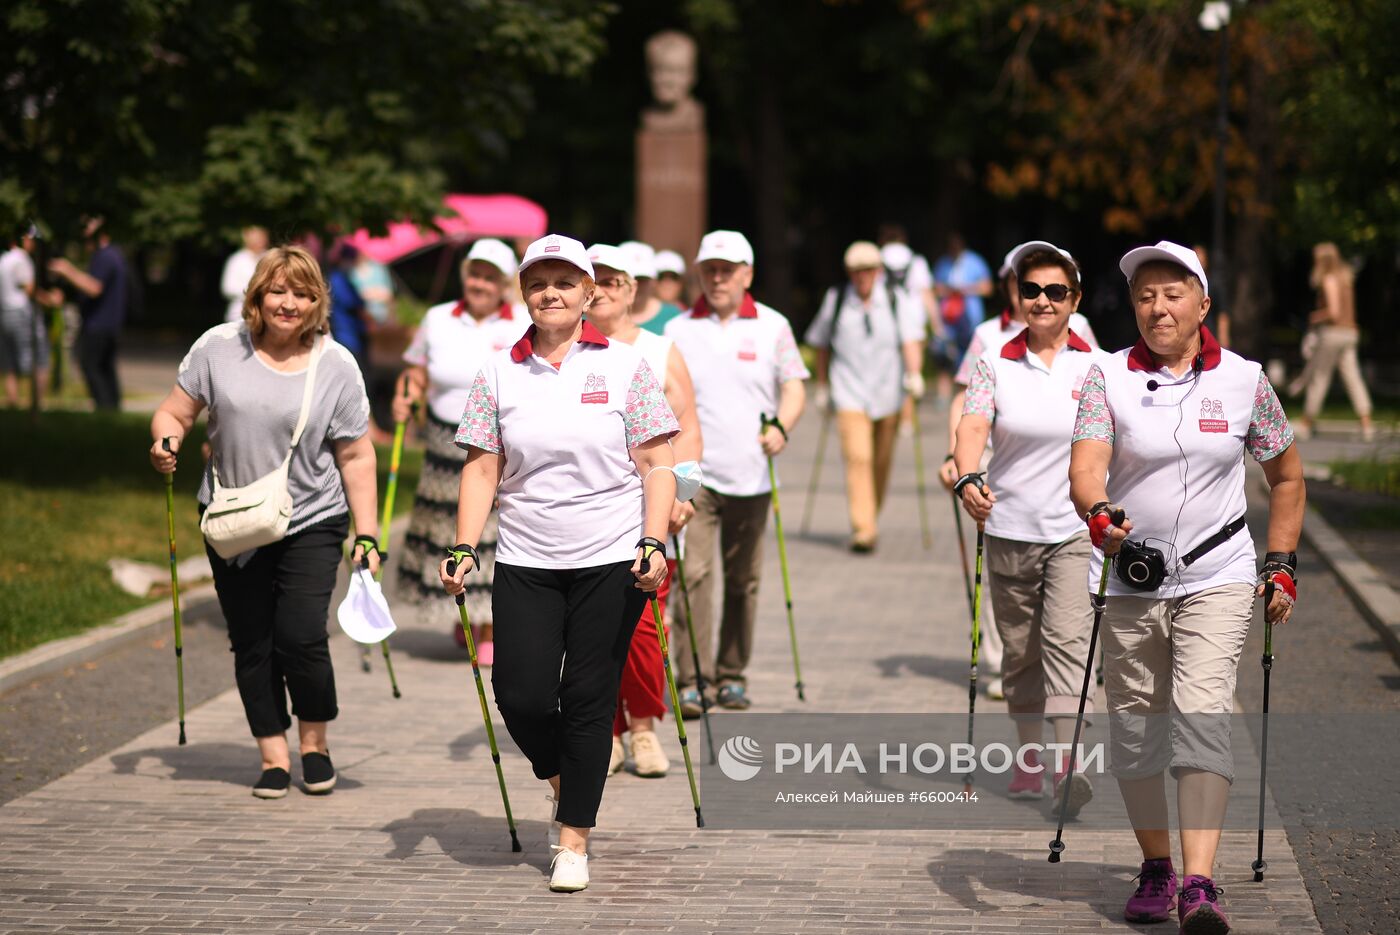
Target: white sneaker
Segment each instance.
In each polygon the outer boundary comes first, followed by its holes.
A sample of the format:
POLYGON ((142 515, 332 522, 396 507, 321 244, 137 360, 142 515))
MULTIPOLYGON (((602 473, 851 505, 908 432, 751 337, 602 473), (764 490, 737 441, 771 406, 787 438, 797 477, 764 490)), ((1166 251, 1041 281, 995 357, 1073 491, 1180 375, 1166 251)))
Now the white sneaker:
POLYGON ((587 855, 581 855, 570 849, 556 845, 552 847, 553 855, 551 862, 552 872, 549 890, 557 892, 576 892, 588 888, 589 878, 587 865, 588 859, 587 855))
POLYGON ((550 803, 551 813, 551 818, 547 836, 548 843, 552 847, 557 847, 560 842, 560 836, 562 824, 556 820, 558 807, 558 803, 552 794, 546 794, 546 801, 550 803))
POLYGON ((612 740, 612 751, 608 769, 608 775, 611 776, 616 774, 621 771, 625 763, 625 752, 622 741, 620 736, 614 736, 612 740))
POLYGON ((988 682, 987 691, 988 698, 992 700, 1004 700, 1005 698, 1003 683, 1003 679, 999 676, 988 682))
MULTIPOLYGON (((1087 777, 1079 772, 1075 772, 1069 779, 1070 784, 1068 802, 1065 817, 1069 819, 1076 818, 1082 809, 1093 797, 1092 785, 1087 777)), ((1052 817, 1059 817, 1062 799, 1064 778, 1060 778, 1054 785, 1054 803, 1051 810, 1052 817)))
POLYGON ((669 769, 669 762, 661 746, 660 740, 654 731, 635 731, 632 736, 632 752, 637 776, 644 778, 660 778, 665 776, 669 769))

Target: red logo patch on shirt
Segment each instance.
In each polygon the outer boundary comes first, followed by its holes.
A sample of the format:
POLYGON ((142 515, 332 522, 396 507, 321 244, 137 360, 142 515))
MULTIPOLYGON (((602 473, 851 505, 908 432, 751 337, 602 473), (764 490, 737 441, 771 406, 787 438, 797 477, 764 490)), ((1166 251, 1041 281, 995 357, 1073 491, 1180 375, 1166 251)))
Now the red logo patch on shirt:
POLYGON ((752 339, 743 339, 738 350, 737 356, 740 361, 755 361, 758 359, 755 345, 752 339))
POLYGON ((584 391, 581 396, 581 403, 588 404, 608 404, 609 394, 607 390, 604 377, 596 374, 590 374, 585 382, 584 391))
POLYGON ((1227 433, 1229 429, 1228 421, 1223 418, 1224 412, 1222 401, 1204 398, 1201 403, 1200 413, 1201 417, 1198 421, 1199 431, 1209 433, 1227 433))

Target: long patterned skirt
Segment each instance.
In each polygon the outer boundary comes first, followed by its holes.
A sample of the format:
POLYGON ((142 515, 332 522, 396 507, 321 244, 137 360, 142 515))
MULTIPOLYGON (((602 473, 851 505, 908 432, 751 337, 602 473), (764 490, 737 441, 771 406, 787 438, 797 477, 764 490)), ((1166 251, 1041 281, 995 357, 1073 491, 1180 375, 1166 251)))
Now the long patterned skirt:
MULTIPOLYGON (((412 514, 399 561, 399 595, 403 600, 420 605, 443 603, 444 608, 451 609, 440 580, 438 568, 448 549, 455 544, 456 522, 461 472, 467 454, 453 443, 456 425, 436 419, 430 413, 421 431, 426 449, 412 514)), ((473 625, 492 623, 492 590, 497 540, 497 512, 493 509, 489 515, 480 540, 475 546, 481 565, 466 577, 466 606, 473 625)))

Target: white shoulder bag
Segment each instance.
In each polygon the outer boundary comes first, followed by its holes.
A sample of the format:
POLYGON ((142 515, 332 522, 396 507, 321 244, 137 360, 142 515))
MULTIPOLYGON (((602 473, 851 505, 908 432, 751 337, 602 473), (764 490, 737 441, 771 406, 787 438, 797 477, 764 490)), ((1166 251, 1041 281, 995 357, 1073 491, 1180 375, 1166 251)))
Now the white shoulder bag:
POLYGON ((318 362, 324 351, 323 337, 311 353, 298 422, 292 436, 290 449, 281 466, 244 487, 228 488, 221 486, 216 464, 213 469, 213 495, 200 521, 201 531, 219 556, 228 560, 242 553, 280 540, 286 536, 292 514, 293 502, 289 489, 289 465, 308 420, 318 362))

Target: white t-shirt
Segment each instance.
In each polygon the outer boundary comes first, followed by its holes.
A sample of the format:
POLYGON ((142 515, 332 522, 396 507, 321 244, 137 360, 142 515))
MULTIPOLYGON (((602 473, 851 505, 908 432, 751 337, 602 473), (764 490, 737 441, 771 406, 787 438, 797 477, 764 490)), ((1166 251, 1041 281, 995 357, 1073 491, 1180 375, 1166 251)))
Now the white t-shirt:
POLYGON ((809 377, 786 317, 746 295, 739 311, 723 322, 711 311, 702 296, 690 313, 669 321, 664 334, 674 340, 689 368, 695 388, 697 413, 705 443, 702 466, 706 487, 728 496, 752 496, 771 492, 766 458, 759 442, 762 416, 776 416, 782 383, 795 379, 804 380, 809 377))
POLYGON ((837 409, 864 412, 872 419, 882 419, 898 413, 903 403, 904 393, 901 380, 904 368, 902 344, 922 340, 926 330, 926 316, 921 302, 905 289, 890 289, 882 280, 876 283, 868 303, 862 302, 852 286, 828 290, 821 307, 805 337, 807 343, 818 348, 831 348, 829 372, 832 399, 837 409), (892 294, 895 308, 890 310, 892 294))
MULTIPOLYGON (((1004 310, 997 318, 986 320, 976 327, 972 339, 954 378, 955 382, 962 386, 969 386, 976 363, 988 352, 998 352, 1005 343, 1018 335, 1026 326, 1024 322, 1017 322, 1004 310)), ((1070 315, 1068 325, 1071 330, 1092 348, 1099 348, 1099 343, 1087 319, 1081 313, 1075 312, 1070 315)))
POLYGON ((224 267, 221 280, 221 292, 229 303, 226 310, 226 321, 236 322, 241 320, 245 291, 254 274, 261 255, 253 252, 245 247, 229 256, 224 267))
POLYGON ((632 345, 640 352, 651 368, 657 380, 664 388, 668 371, 669 355, 674 343, 671 338, 641 329, 632 345))
POLYGON ((34 284, 34 264, 30 254, 18 245, 0 254, 0 308, 11 310, 24 310, 30 308, 30 298, 25 288, 34 284))
POLYGON ((518 315, 509 303, 503 303, 498 311, 479 321, 472 316, 461 302, 449 302, 430 307, 403 357, 405 363, 426 368, 429 382, 426 397, 430 412, 438 420, 455 424, 460 421, 473 381, 490 355, 512 346, 525 330, 529 319, 518 315))
POLYGON ((455 440, 461 448, 474 447, 503 455, 505 461, 499 490, 499 527, 497 562, 528 568, 582 568, 632 560, 645 523, 642 481, 629 451, 658 436, 672 436, 680 429, 656 378, 638 350, 622 342, 611 342, 586 321, 579 341, 571 347, 558 369, 534 353, 532 325, 511 349, 490 355, 472 385, 455 440))
POLYGON ((1057 352, 1050 366, 1027 348, 1027 327, 1022 331, 998 350, 986 352, 978 362, 968 389, 962 415, 984 415, 991 423, 992 456, 989 464, 987 482, 997 499, 985 526, 988 534, 1022 542, 1059 543, 1086 529, 1069 496, 1070 442, 1079 405, 1080 390, 1091 365, 1108 356, 1090 346, 1071 328, 1068 344, 1057 352))
MULTIPOLYGON (((1132 591, 1110 571, 1107 594, 1173 599, 1227 583, 1252 583, 1256 580, 1254 544, 1245 528, 1186 568, 1179 559, 1246 512, 1244 452, 1262 462, 1279 456, 1293 443, 1294 435, 1276 395, 1260 365, 1221 348, 1208 329, 1202 328, 1201 368, 1179 377, 1156 365, 1144 342, 1110 355, 1091 368, 1083 386, 1072 440, 1092 439, 1113 446, 1106 487, 1110 501, 1122 505, 1134 527, 1128 538, 1163 551, 1168 578, 1156 592, 1132 591), (1150 379, 1160 384, 1155 391, 1146 387, 1150 379)), ((1089 587, 1097 591, 1103 553, 1096 548, 1090 563, 1089 587)))

